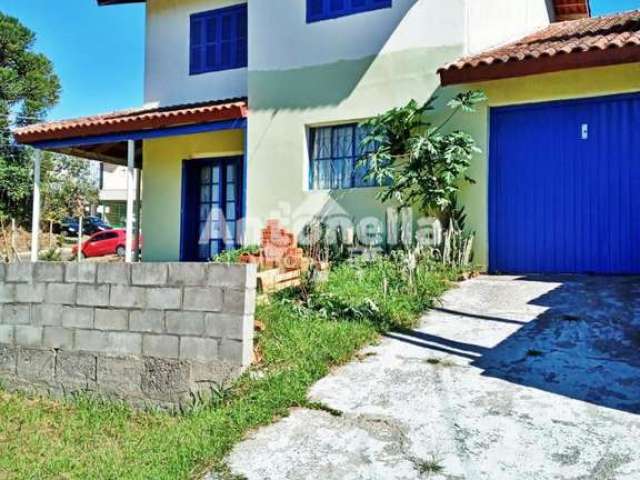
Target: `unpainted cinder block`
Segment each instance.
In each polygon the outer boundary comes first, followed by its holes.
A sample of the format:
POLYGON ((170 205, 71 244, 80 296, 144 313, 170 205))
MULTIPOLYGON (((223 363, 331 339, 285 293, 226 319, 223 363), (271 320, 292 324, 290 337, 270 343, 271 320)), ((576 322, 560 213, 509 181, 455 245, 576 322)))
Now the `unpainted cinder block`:
POLYGON ((0 304, 11 303, 15 303, 15 289, 16 285, 14 284, 1 282, 0 285, 0 304))
POLYGON ((31 305, 31 324, 35 326, 59 326, 62 324, 62 320, 64 308, 62 305, 49 304, 45 303, 46 304, 35 304, 31 305))
POLYGON ((166 329, 168 333, 184 335, 196 335, 200 336, 204 334, 204 312, 198 312, 172 311, 166 313, 166 329))
POLYGON ((177 288, 147 288, 147 308, 162 310, 178 309, 181 307, 182 295, 181 289, 177 288))
POLYGON ((184 290, 183 306, 184 310, 212 312, 216 312, 222 310, 222 290, 214 287, 204 288, 186 287, 184 290))
POLYGON ((242 340, 246 334, 248 328, 246 324, 250 324, 250 328, 253 329, 253 318, 249 315, 236 314, 218 313, 208 313, 205 317, 205 335, 209 337, 224 338, 235 340, 242 340))
POLYGON ((145 334, 143 337, 143 347, 142 352, 144 356, 173 359, 177 359, 179 356, 179 337, 168 335, 161 335, 145 334))
POLYGON ((95 283, 96 279, 97 265, 99 264, 88 262, 70 262, 65 264, 65 281, 69 283, 79 283, 86 284, 95 283))
POLYGON ((36 282, 62 282, 64 279, 64 275, 65 267, 63 262, 37 262, 34 267, 34 277, 36 282))
POLYGON ((118 285, 111 285, 110 302, 110 306, 117 308, 135 308, 139 309, 146 308, 146 289, 138 287, 130 287, 118 285))
POLYGON ((253 355, 253 343, 225 339, 220 343, 219 350, 219 356, 220 360, 228 362, 235 365, 248 366, 251 364, 253 355))
POLYGON ((13 346, 9 345, 4 345, 0 344, 0 373, 9 374, 16 374, 17 356, 17 348, 13 346))
POLYGON ((27 347, 33 347, 37 348, 42 346, 43 332, 43 327, 26 325, 17 325, 15 328, 15 341, 18 346, 27 347))
POLYGON ((76 300, 76 284, 72 283, 50 283, 46 285, 45 300, 46 303, 58 305, 74 305, 76 300))
POLYGON ((250 264, 221 264, 211 263, 206 265, 208 270, 207 281, 207 285, 213 287, 238 289, 251 288, 257 288, 257 269, 256 265, 250 264))
POLYGON ((34 279, 33 274, 33 263, 24 262, 22 263, 15 262, 7 264, 6 268, 5 279, 8 282, 33 283, 34 279))
POLYGON ((73 349, 74 330, 66 328, 53 326, 45 326, 43 329, 43 347, 47 348, 69 350, 73 349))
POLYGON ((30 322, 30 305, 20 305, 6 304, 1 306, 0 313, 0 322, 9 325, 28 325, 30 322))
POLYGON ((132 284, 142 286, 164 286, 167 284, 168 272, 168 267, 166 263, 139 263, 132 266, 132 284))
POLYGON ((0 325, 0 344, 13 344, 15 339, 14 335, 14 331, 15 327, 12 325, 0 325))
POLYGON ((180 342, 180 358, 184 360, 193 360, 205 362, 218 360, 218 341, 214 339, 210 339, 193 337, 181 337, 180 342))
POLYGON ((94 325, 96 329, 108 331, 121 331, 128 330, 129 326, 129 311, 120 309, 102 309, 98 308, 95 311, 94 325))
POLYGON ((75 336, 74 349, 79 351, 98 352, 116 355, 140 355, 142 350, 142 338, 141 334, 126 332, 110 332, 86 330, 77 330, 75 336))
POLYGON ((250 289, 238 290, 232 289, 224 289, 224 300, 223 309, 224 313, 235 313, 249 315, 253 315, 255 311, 256 295, 256 289, 250 289))
POLYGON ((23 379, 49 383, 53 382, 55 365, 55 353, 49 350, 31 349, 19 348, 17 360, 17 375, 23 379))
POLYGON ((62 321, 62 326, 70 328, 93 328, 93 309, 89 308, 64 306, 63 310, 62 321))
POLYGON ((55 373, 57 381, 63 384, 75 384, 92 385, 97 380, 97 359, 95 355, 79 352, 58 352, 56 359, 56 369, 55 373))
POLYGON ((164 330, 164 312, 157 310, 136 310, 130 312, 129 327, 130 331, 152 333, 162 333, 164 330))
POLYGON ((144 368, 142 376, 142 388, 144 392, 152 396, 161 395, 165 397, 168 395, 173 395, 188 392, 190 388, 190 366, 188 362, 176 360, 172 360, 149 358, 144 358, 144 368))
POLYGON ((77 290, 77 304, 86 306, 99 307, 108 306, 109 304, 110 285, 78 285, 77 290))
POLYGON ((103 284, 129 285, 131 281, 131 265, 126 263, 104 263, 98 265, 98 283, 103 284))
POLYGON ((32 284, 20 283, 15 285, 15 298, 17 303, 41 303, 44 301, 45 291, 45 284, 41 283, 32 284))
POLYGON ((167 285, 176 287, 185 286, 204 286, 206 283, 208 273, 207 264, 203 263, 170 263, 168 266, 168 280, 167 285))
POLYGON ((123 396, 136 393, 141 392, 141 384, 142 372, 144 367, 141 359, 98 356, 97 361, 97 380, 101 390, 118 394, 119 396, 123 396))

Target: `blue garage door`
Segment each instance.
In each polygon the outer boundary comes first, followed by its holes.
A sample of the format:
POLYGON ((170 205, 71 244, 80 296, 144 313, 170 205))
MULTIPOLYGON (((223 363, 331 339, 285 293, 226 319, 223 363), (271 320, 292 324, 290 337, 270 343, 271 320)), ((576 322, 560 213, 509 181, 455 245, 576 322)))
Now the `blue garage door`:
POLYGON ((633 274, 640 273, 640 94, 491 109, 490 205, 490 270, 494 272, 633 274))

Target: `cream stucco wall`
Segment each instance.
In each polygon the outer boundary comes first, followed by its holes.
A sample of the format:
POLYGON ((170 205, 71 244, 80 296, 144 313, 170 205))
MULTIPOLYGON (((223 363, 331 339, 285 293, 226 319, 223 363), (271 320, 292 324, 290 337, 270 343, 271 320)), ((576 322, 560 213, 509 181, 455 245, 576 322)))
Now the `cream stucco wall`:
POLYGON ((146 29, 145 94, 145 102, 150 104, 171 105, 247 96, 247 68, 218 72, 213 72, 191 76, 189 70, 190 15, 245 2, 237 0, 147 0, 146 29))
POLYGON ((180 253, 182 164, 185 160, 242 155, 245 134, 240 130, 226 131, 144 141, 144 164, 143 173, 144 193, 142 207, 142 221, 141 225, 144 236, 144 249, 143 256, 145 261, 180 261, 180 253))
MULTIPOLYGON (((479 88, 485 91, 489 99, 488 104, 479 109, 478 113, 459 117, 450 128, 461 128, 471 133, 478 142, 483 153, 477 156, 469 173, 478 183, 466 187, 461 197, 468 214, 468 224, 477 234, 475 257, 477 263, 486 266, 488 261, 488 253, 490 246, 488 242, 488 188, 489 140, 490 136, 489 125, 490 108, 495 107, 548 101, 601 96, 621 93, 640 92, 640 63, 627 65, 578 70, 497 81, 465 86, 464 89, 479 88)), ((451 88, 441 92, 445 95, 452 95, 457 89, 451 88)))
MULTIPOLYGON (((384 220, 385 209, 376 198, 377 188, 328 191, 309 191, 308 129, 315 126, 360 121, 415 99, 425 102, 438 87, 436 72, 437 67, 463 53, 464 23, 464 0, 441 2, 437 0, 395 0, 392 8, 310 24, 305 21, 306 2, 296 2, 294 7, 288 0, 273 0, 269 3, 249 2, 249 15, 251 20, 249 90, 251 114, 248 127, 248 173, 247 213, 253 224, 258 225, 271 217, 279 217, 291 228, 298 232, 314 215, 338 212, 345 213, 356 221, 371 217, 384 220), (287 28, 275 33, 262 22, 269 18, 282 20, 287 28)), ((248 225, 246 242, 257 241, 258 230, 248 225)))
MULTIPOLYGON (((506 6, 508 28, 502 28, 502 16, 490 8, 491 14, 485 14, 475 4, 486 0, 395 0, 391 8, 310 24, 305 23, 305 1, 277 0, 265 2, 249 1, 250 34, 249 97, 251 112, 248 129, 248 215, 255 225, 279 214, 296 231, 305 220, 328 209, 345 211, 355 220, 372 217, 384 222, 385 209, 376 198, 377 188, 333 191, 309 191, 308 130, 316 126, 360 121, 406 103, 412 99, 423 102, 438 92, 440 80, 436 72, 439 67, 465 54, 469 49, 469 37, 475 46, 494 41, 502 35, 503 41, 548 22, 547 0, 500 0, 501 4, 517 2, 517 8, 506 6), (484 30, 469 35, 469 27, 484 30)), ((255 242, 258 236, 257 229, 247 228, 247 242, 255 242)))

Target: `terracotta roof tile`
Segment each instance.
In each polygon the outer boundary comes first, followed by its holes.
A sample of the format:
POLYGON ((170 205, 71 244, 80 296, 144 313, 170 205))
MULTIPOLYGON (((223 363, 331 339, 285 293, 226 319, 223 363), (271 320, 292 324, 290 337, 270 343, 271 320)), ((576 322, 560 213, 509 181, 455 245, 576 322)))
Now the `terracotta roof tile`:
POLYGON ((245 118, 248 110, 247 101, 243 98, 237 98, 220 101, 214 101, 154 108, 144 108, 132 109, 73 119, 35 124, 13 130, 14 135, 17 141, 26 144, 55 139, 61 139, 126 132, 150 129, 158 129, 176 126, 245 118))
POLYGON ((539 59, 587 52, 612 50, 640 46, 640 10, 608 16, 568 21, 553 24, 520 40, 476 55, 462 58, 438 70, 441 75, 450 72, 473 69, 485 66, 494 66, 533 59, 539 59))

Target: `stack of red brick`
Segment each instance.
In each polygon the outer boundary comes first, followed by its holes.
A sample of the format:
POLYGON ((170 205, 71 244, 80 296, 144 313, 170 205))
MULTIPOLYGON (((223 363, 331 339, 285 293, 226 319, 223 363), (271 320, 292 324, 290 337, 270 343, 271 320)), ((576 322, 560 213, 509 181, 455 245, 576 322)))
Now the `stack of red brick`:
POLYGON ((304 259, 304 250, 298 247, 296 237, 294 234, 283 228, 278 220, 268 220, 266 227, 261 233, 261 245, 259 258, 247 256, 242 256, 241 261, 248 263, 259 263, 263 269, 273 269, 278 268, 285 271, 299 270, 303 267, 304 259))
POLYGON ((269 220, 261 236, 261 262, 265 268, 280 268, 286 270, 296 270, 301 268, 304 254, 303 250, 298 247, 295 235, 281 226, 279 220, 269 220))

